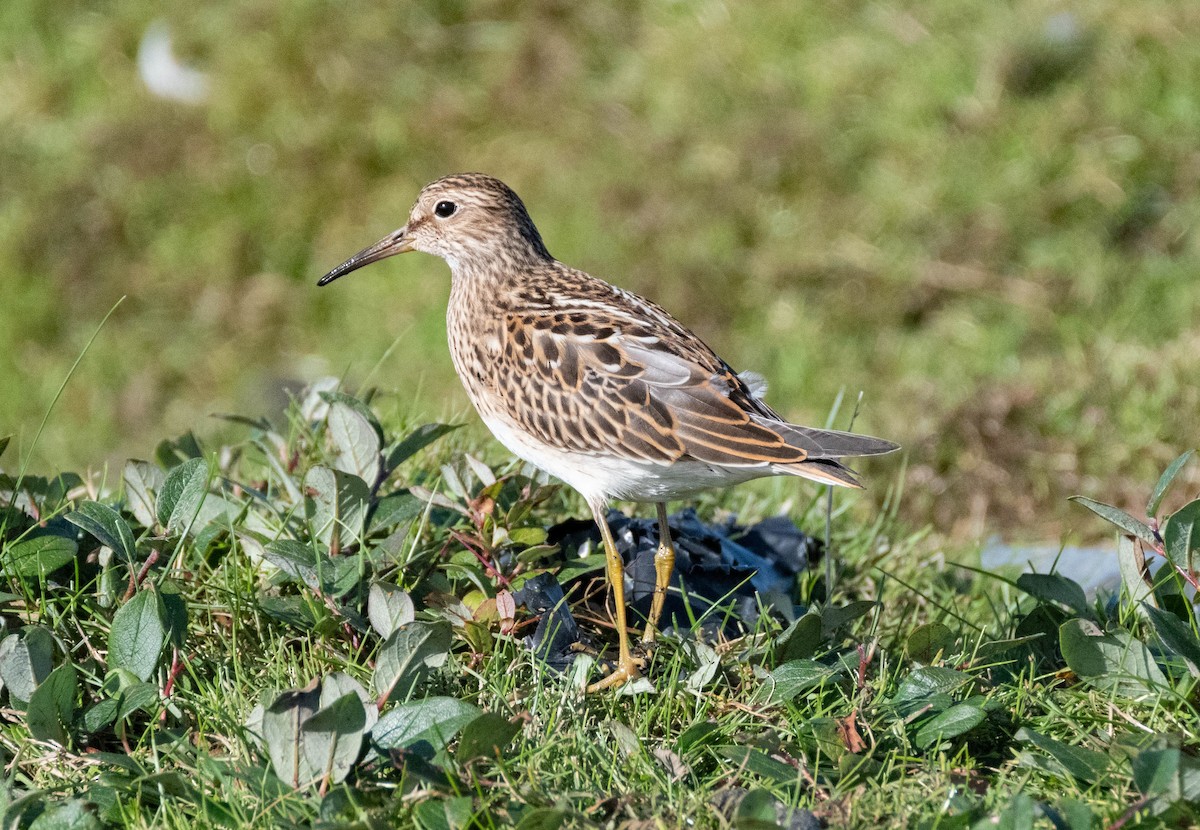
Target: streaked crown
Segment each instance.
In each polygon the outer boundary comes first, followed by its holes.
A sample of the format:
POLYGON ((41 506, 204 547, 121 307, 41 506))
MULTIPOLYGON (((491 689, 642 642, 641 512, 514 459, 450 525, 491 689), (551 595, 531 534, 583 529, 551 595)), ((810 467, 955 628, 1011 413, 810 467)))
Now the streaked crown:
POLYGON ((513 190, 496 178, 481 173, 466 173, 443 177, 422 189, 412 209, 406 230, 414 249, 443 257, 454 267, 471 265, 483 259, 501 258, 514 264, 524 261, 545 261, 551 258, 522 201, 513 190))

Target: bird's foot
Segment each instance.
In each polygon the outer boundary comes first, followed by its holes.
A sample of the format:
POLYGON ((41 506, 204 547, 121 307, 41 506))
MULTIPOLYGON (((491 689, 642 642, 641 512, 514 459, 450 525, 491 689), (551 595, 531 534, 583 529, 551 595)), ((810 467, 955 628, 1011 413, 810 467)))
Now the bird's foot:
POLYGON ((616 668, 607 676, 587 687, 587 693, 594 693, 622 686, 643 676, 640 669, 644 668, 644 660, 636 659, 628 655, 623 659, 618 661, 616 668))

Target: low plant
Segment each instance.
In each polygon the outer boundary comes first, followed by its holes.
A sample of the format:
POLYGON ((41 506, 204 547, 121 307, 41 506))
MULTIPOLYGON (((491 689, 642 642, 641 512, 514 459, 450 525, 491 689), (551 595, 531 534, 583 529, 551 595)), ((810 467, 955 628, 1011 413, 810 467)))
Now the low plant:
POLYGON ((1112 599, 1092 598, 1061 573, 1024 574, 1014 579, 940 564, 919 533, 903 537, 895 526, 855 526, 849 513, 838 513, 833 540, 850 554, 838 596, 816 603, 810 575, 801 575, 790 602, 765 604, 741 626, 668 631, 649 658, 648 683, 620 695, 583 695, 607 638, 599 555, 565 559, 546 534, 574 506, 568 494, 518 464, 487 464, 465 434, 441 423, 386 431, 366 400, 324 383, 298 398, 283 425, 241 418, 244 440, 211 452, 192 434, 160 444, 152 461, 129 461, 118 482, 75 476, 0 478, 0 573, 4 580, 0 675, 6 700, 0 737, 10 771, 0 792, 0 825, 31 828, 120 826, 371 827, 613 826, 644 819, 699 826, 796 827, 820 818, 835 824, 947 827, 1087 827, 1137 818, 1173 824, 1195 820, 1200 770, 1195 758, 1200 655, 1194 597, 1197 501, 1156 522, 1152 518, 1187 454, 1164 473, 1142 522, 1096 502, 1084 502, 1135 536, 1120 542, 1123 590, 1112 599), (561 672, 544 662, 533 626, 546 607, 522 608, 517 601, 532 585, 553 586, 571 604, 592 644, 561 672))

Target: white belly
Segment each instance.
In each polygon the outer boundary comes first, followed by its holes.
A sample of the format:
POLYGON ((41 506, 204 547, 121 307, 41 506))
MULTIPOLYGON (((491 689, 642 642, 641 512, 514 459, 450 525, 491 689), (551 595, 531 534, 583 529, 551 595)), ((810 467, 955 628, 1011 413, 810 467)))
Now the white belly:
POLYGON ((693 461, 681 461, 666 465, 624 460, 612 457, 560 451, 534 441, 522 430, 500 415, 479 413, 496 438, 515 455, 561 480, 582 494, 592 506, 602 506, 613 500, 644 502, 662 502, 690 497, 703 490, 731 485, 776 473, 768 466, 745 468, 724 468, 693 461))

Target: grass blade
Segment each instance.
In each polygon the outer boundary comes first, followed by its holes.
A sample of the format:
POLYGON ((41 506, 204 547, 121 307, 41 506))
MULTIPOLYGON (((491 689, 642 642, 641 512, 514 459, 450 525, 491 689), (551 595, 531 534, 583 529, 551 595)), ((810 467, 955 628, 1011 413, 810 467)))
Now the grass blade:
MULTIPOLYGON (((51 415, 62 396, 67 385, 109 319, 125 299, 123 295, 107 312, 87 341, 60 384, 37 429, 29 449, 24 455, 13 489, 14 493, 18 492, 25 477, 34 451, 38 444, 51 415)), ((6 508, 0 524, 0 538, 5 534, 11 520, 11 512, 15 504, 15 498, 6 508)))

